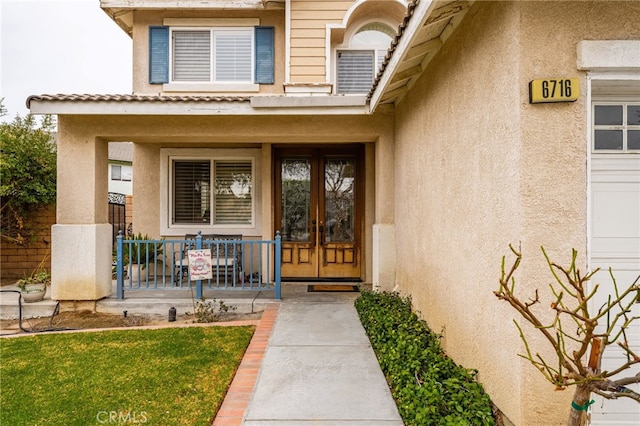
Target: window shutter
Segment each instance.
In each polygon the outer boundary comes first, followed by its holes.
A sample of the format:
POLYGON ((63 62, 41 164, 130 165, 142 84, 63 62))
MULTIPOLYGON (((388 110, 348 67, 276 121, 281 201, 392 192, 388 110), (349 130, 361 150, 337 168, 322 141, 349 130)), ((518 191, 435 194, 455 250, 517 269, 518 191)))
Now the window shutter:
POLYGON ((209 81, 211 72, 211 31, 173 31, 173 81, 209 81))
POLYGON ((228 31, 220 31, 214 33, 215 69, 215 81, 245 81, 250 82, 252 79, 252 69, 251 65, 252 57, 252 36, 250 32, 228 31))
POLYGON ((150 26, 149 29, 149 84, 159 84, 168 83, 169 79, 169 75, 168 71, 169 65, 169 27, 150 26))
POLYGON ((261 84, 274 84, 274 27, 255 27, 255 82, 261 84))
POLYGON ((215 161, 215 198, 214 205, 215 213, 214 224, 251 224, 252 216, 252 165, 251 161, 215 161))
POLYGON ((172 222, 175 224, 211 224, 210 204, 211 196, 210 186, 211 182, 210 173, 210 161, 186 161, 174 161, 173 166, 173 218, 172 222))
POLYGON ((373 83, 374 71, 374 50, 358 51, 338 51, 337 70, 337 92, 341 94, 354 93, 368 93, 373 83))

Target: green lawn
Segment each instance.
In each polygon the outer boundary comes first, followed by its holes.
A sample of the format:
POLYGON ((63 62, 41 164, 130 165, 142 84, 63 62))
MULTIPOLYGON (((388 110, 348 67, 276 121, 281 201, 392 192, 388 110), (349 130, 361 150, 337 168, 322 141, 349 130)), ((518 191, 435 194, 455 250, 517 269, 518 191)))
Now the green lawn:
POLYGON ((253 333, 254 327, 208 327, 170 328, 155 330, 124 330, 84 333, 50 334, 0 340, 0 425, 58 425, 127 424, 138 423, 152 425, 207 425, 213 419, 253 333))

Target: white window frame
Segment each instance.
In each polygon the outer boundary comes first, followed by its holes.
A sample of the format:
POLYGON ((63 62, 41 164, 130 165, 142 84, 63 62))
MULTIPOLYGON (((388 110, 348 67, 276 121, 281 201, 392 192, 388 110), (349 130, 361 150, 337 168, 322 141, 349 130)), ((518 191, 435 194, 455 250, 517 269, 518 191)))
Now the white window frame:
POLYGON ((177 26, 169 28, 169 83, 163 85, 163 90, 169 92, 181 92, 228 91, 253 92, 259 91, 259 84, 254 83, 255 79, 255 31, 254 27, 233 27, 229 26, 217 27, 189 26, 177 26), (174 32, 179 32, 181 31, 209 31, 210 35, 210 57, 211 61, 209 81, 192 81, 174 80, 174 32), (233 33, 249 35, 251 39, 250 56, 250 80, 225 81, 219 81, 215 80, 216 63, 215 58, 215 35, 222 33, 233 33))
POLYGON ((110 180, 114 181, 123 182, 132 182, 132 166, 127 164, 110 164, 110 180), (120 178, 115 178, 113 172, 115 167, 118 167, 120 170, 120 178))
POLYGON ((351 26, 352 30, 348 31, 345 35, 345 43, 338 45, 333 48, 332 57, 333 65, 332 69, 333 93, 348 96, 361 96, 367 93, 338 93, 338 56, 340 52, 347 51, 374 51, 374 62, 373 79, 374 81, 380 69, 380 66, 390 46, 390 45, 383 46, 361 45, 352 44, 352 39, 359 33, 361 29, 373 23, 379 23, 393 29, 394 24, 383 19, 369 19, 367 20, 358 22, 351 26))
MULTIPOLYGON (((256 149, 190 149, 168 148, 161 150, 161 168, 160 172, 161 184, 161 208, 160 227, 162 235, 171 236, 178 236, 199 231, 206 233, 232 233, 256 235, 260 235, 261 219, 257 214, 260 210, 262 188, 257 184, 260 173, 260 151, 256 149), (251 220, 249 224, 227 224, 223 225, 211 223, 195 224, 172 224, 173 190, 173 164, 174 160, 183 161, 195 160, 200 161, 209 161, 211 165, 211 177, 213 185, 216 161, 250 161, 252 169, 252 181, 251 220)), ((214 196, 210 199, 212 212, 214 205, 214 196)))
POLYGON ((605 101, 593 100, 591 104, 591 115, 592 119, 591 126, 591 136, 592 140, 591 149, 593 154, 640 154, 640 150, 632 150, 628 149, 628 130, 636 130, 640 131, 640 125, 629 125, 627 122, 627 106, 631 105, 640 106, 640 102, 633 100, 628 97, 619 97, 620 100, 609 100, 605 101), (618 130, 622 131, 623 141, 622 149, 595 149, 595 134, 596 130, 618 130), (595 110, 596 106, 622 106, 622 123, 619 125, 595 125, 595 110))
POLYGON ((110 167, 110 180, 115 181, 122 181, 122 166, 118 164, 111 164, 110 167), (115 170, 119 170, 119 177, 116 177, 115 170))

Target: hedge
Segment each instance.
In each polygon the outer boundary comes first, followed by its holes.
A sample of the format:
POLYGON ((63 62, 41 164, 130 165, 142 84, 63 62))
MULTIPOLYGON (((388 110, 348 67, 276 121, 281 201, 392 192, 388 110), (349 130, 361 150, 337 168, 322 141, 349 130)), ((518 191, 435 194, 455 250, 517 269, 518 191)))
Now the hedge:
POLYGON ((477 372, 455 364, 444 352, 440 345, 440 335, 433 333, 411 308, 411 299, 402 297, 397 293, 383 293, 364 291, 355 301, 355 306, 389 385, 400 414, 406 425, 495 425, 490 398, 475 379, 477 372))

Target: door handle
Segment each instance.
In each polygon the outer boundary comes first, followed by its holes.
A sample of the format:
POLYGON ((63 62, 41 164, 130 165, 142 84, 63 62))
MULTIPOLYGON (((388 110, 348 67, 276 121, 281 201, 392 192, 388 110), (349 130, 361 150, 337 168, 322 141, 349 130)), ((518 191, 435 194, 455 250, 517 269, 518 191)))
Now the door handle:
POLYGON ((320 238, 319 241, 320 246, 322 246, 324 241, 324 226, 322 221, 321 220, 319 227, 320 238))
POLYGON ((316 223, 317 223, 315 219, 313 221, 312 219, 312 224, 311 228, 312 236, 311 240, 312 246, 315 246, 316 242, 316 236, 317 228, 316 223))

